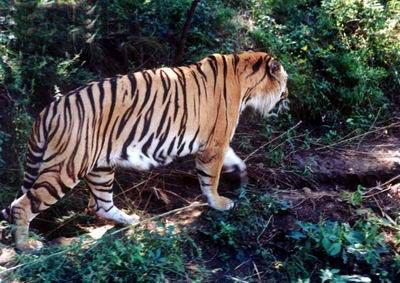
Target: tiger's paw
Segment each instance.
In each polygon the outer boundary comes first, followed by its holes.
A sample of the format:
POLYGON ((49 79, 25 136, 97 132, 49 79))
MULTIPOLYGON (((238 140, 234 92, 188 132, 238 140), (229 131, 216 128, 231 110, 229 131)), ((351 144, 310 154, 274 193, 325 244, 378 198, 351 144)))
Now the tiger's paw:
POLYGON ((209 201, 209 205, 213 208, 222 211, 224 211, 232 209, 234 206, 234 202, 228 198, 220 196, 220 197, 217 198, 211 201, 209 201))
POLYGON ((102 210, 102 209, 96 212, 96 215, 99 217, 114 221, 120 224, 129 225, 130 225, 134 224, 138 222, 140 218, 139 216, 135 214, 129 215, 120 210, 114 206, 113 208, 108 211, 102 210))
POLYGON ((37 251, 38 251, 44 247, 44 244, 40 241, 32 239, 30 239, 24 242, 16 243, 16 250, 20 252, 27 253, 33 253, 37 251))
POLYGON ((139 222, 140 218, 139 216, 135 214, 130 214, 132 215, 126 215, 125 220, 124 218, 125 222, 125 223, 122 224, 130 225, 135 224, 139 222))

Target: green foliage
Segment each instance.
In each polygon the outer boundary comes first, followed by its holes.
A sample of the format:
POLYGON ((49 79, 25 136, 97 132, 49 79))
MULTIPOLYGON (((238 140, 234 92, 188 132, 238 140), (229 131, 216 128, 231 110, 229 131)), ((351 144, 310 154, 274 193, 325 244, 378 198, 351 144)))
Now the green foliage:
MULTIPOLYGON (((90 36, 86 35, 87 48, 85 50, 88 63, 108 74, 122 73, 132 70, 155 67, 174 64, 177 44, 180 40, 187 13, 191 6, 192 0, 144 1, 136 1, 119 0, 115 1, 102 1, 91 8, 90 13, 98 16, 90 20, 87 20, 88 24, 76 28, 77 34, 82 34, 85 27, 90 29, 90 36)), ((218 0, 211 1, 200 1, 193 17, 186 44, 187 48, 182 61, 192 62, 207 55, 211 52, 226 51, 231 47, 236 49, 240 48, 233 39, 229 39, 229 35, 234 31, 234 27, 230 24, 233 13, 232 9, 226 7, 218 0)))
POLYGON ((5 132, 0 130, 0 169, 1 168, 5 165, 5 161, 1 158, 2 157, 3 145, 5 143, 6 143, 9 137, 9 135, 5 132))
POLYGON ((358 184, 356 191, 352 192, 343 192, 342 197, 343 200, 354 206, 360 206, 364 200, 365 189, 363 186, 359 185, 358 184))
POLYGON ((256 20, 252 34, 261 46, 269 50, 284 62, 290 76, 289 87, 292 100, 291 108, 294 115, 305 120, 317 121, 329 124, 341 122, 348 118, 352 123, 347 124, 348 128, 369 127, 380 109, 387 110, 390 97, 400 89, 399 71, 400 65, 400 42, 399 38, 400 28, 399 20, 400 10, 398 1, 386 1, 368 0, 350 1, 340 0, 319 2, 310 0, 284 2, 272 0, 260 1, 255 0, 253 4, 253 13, 256 20))
POLYGON ((316 256, 323 260, 318 254, 322 252, 328 260, 328 265, 322 263, 323 266, 329 267, 330 259, 339 259, 342 264, 353 267, 354 271, 364 267, 364 271, 373 276, 383 277, 388 275, 382 264, 382 256, 388 255, 389 249, 380 230, 380 226, 370 221, 359 221, 351 227, 349 224, 328 221, 324 221, 317 224, 298 222, 300 229, 291 231, 288 237, 296 241, 294 254, 287 260, 287 268, 293 277, 307 277, 311 274, 307 271, 309 265, 316 261, 316 256))
POLYGON ((272 197, 271 195, 265 195, 255 194, 244 189, 241 189, 238 205, 232 212, 222 213, 213 210, 208 212, 206 218, 209 222, 206 229, 201 231, 206 235, 209 235, 214 242, 219 245, 227 245, 237 249, 248 245, 251 246, 255 244, 254 242, 248 241, 248 239, 257 237, 268 224, 272 215, 288 208, 288 204, 284 202, 280 202, 272 197))
POLYGON ((195 261, 199 255, 195 243, 185 234, 176 234, 172 226, 163 227, 163 232, 151 232, 147 230, 138 230, 130 237, 117 238, 107 235, 97 242, 88 245, 83 242, 73 244, 69 247, 53 248, 46 249, 35 255, 22 254, 18 259, 18 263, 24 265, 11 275, 13 279, 32 282, 159 282, 170 281, 177 282, 189 280, 199 280, 207 277, 207 273, 202 271, 202 266, 197 266, 195 261), (191 261, 192 268, 188 268, 184 260, 191 261))

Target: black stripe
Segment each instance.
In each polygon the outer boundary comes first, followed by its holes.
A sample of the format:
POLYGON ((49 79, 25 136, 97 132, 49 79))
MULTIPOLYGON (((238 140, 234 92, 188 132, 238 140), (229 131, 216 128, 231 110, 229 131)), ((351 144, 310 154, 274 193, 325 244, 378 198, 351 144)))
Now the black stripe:
POLYGON ((174 109, 174 117, 173 121, 175 122, 176 120, 179 108, 179 93, 177 83, 175 80, 175 97, 174 104, 175 108, 174 109))
POLYGON ((167 152, 167 156, 171 156, 170 155, 174 147, 176 139, 176 137, 174 137, 170 144, 170 145, 167 152))
POLYGON ((130 145, 134 139, 136 135, 136 131, 139 123, 141 119, 141 115, 140 114, 136 121, 129 134, 128 137, 124 143, 122 149, 121 158, 126 159, 127 159, 127 149, 130 145))
MULTIPOLYGON (((113 78, 109 80, 109 82, 111 86, 111 103, 110 107, 107 121, 103 132, 102 137, 100 152, 103 150, 107 135, 108 136, 109 136, 108 131, 108 129, 110 125, 114 111, 115 106, 116 102, 117 81, 117 79, 115 78, 113 78)), ((104 92, 103 86, 101 88, 104 92)))
POLYGON ((47 140, 48 135, 46 122, 49 114, 50 106, 46 107, 44 111, 42 125, 42 129, 44 134, 44 138, 47 140))
POLYGON ((201 65, 201 63, 197 63, 196 66, 197 71, 202 75, 205 80, 206 81, 207 81, 207 77, 206 75, 201 68, 202 63, 201 65))
POLYGON ((183 143, 183 144, 179 146, 177 153, 177 154, 179 157, 182 151, 183 151, 186 144, 187 143, 183 143))
POLYGON ((170 96, 168 103, 164 106, 164 110, 160 120, 159 125, 156 132, 156 137, 158 138, 161 133, 161 131, 164 125, 169 109, 171 101, 171 97, 170 96))
MULTIPOLYGON (((33 195, 31 191, 27 191, 26 195, 29 200, 30 200, 31 208, 32 213, 39 213, 40 211, 39 209, 41 201, 33 195)), ((13 214, 14 216, 14 213, 13 214)))
POLYGON ((97 176, 99 175, 96 175, 96 172, 101 172, 99 173, 103 172, 112 174, 114 173, 114 169, 110 167, 98 167, 94 168, 89 174, 91 175, 97 176))
POLYGON ((116 138, 118 139, 121 134, 123 129, 127 126, 126 123, 132 116, 133 112, 136 107, 138 100, 139 96, 137 95, 136 95, 131 105, 128 109, 124 114, 121 119, 117 132, 117 134, 116 138))
POLYGON ((60 123, 61 117, 59 116, 58 115, 57 120, 55 126, 51 126, 51 132, 49 133, 47 142, 49 142, 54 136, 58 131, 59 127, 60 127, 60 123))
POLYGON ((163 87, 163 103, 165 102, 168 96, 169 91, 171 86, 171 82, 169 76, 162 70, 160 70, 160 75, 163 87))
POLYGON ((154 96, 153 101, 149 108, 149 109, 146 113, 144 118, 144 122, 143 126, 142 133, 139 139, 139 143, 145 137, 148 132, 149 131, 152 120, 152 118, 154 111, 154 106, 156 101, 157 95, 156 97, 157 91, 156 94, 154 96))
POLYGON ((109 135, 108 139, 107 152, 106 156, 108 164, 109 162, 110 164, 110 159, 111 155, 113 140, 114 142, 113 135, 114 131, 119 120, 119 116, 117 116, 113 125, 111 129, 110 135, 109 135))
POLYGON ((135 75, 130 73, 129 75, 128 73, 128 78, 131 84, 131 97, 132 99, 136 91, 137 85, 137 81, 135 75))
POLYGON ((169 134, 171 123, 171 117, 168 118, 168 123, 166 128, 164 132, 160 138, 160 139, 155 149, 153 156, 154 159, 158 160, 158 158, 157 154, 160 149, 167 139, 169 134))
POLYGON ((146 142, 142 147, 141 150, 145 156, 149 157, 148 152, 149 147, 150 147, 153 141, 154 135, 154 133, 152 133, 149 138, 146 142))
MULTIPOLYGON (((200 106, 201 89, 200 88, 199 81, 198 81, 196 73, 193 71, 192 70, 192 74, 195 80, 196 86, 197 86, 198 94, 199 108, 196 107, 196 96, 194 96, 194 111, 196 117, 197 115, 197 110, 199 110, 200 106)), ((198 114, 200 117, 200 112, 198 114)))
POLYGON ((102 182, 98 182, 93 180, 89 178, 86 178, 86 181, 92 185, 96 186, 107 187, 112 186, 114 180, 113 179, 106 181, 102 182))
POLYGON ((208 174, 200 169, 196 168, 196 170, 197 174, 203 177, 214 178, 214 177, 208 174))
POLYGON ((189 151, 192 152, 194 143, 196 140, 200 130, 200 126, 198 129, 199 130, 197 130, 195 135, 191 142, 189 144, 189 151))
POLYGON ((257 61, 252 67, 253 72, 252 74, 256 73, 260 68, 262 63, 263 59, 261 56, 257 61))
POLYGON ((215 93, 217 81, 217 74, 218 66, 216 57, 213 55, 212 55, 208 57, 209 59, 208 61, 212 70, 214 77, 214 95, 215 93))
POLYGON ((92 196, 95 198, 96 202, 99 201, 107 203, 111 203, 113 201, 111 200, 107 200, 97 196, 92 192, 92 196))
POLYGON ((225 129, 225 133, 227 132, 228 122, 228 112, 227 95, 227 89, 226 85, 227 77, 227 64, 225 56, 222 56, 223 62, 223 72, 224 78, 223 91, 223 95, 225 103, 225 118, 226 122, 225 129))
POLYGON ((145 71, 141 73, 144 79, 146 84, 145 89, 146 90, 145 93, 144 102, 143 100, 142 105, 139 111, 139 114, 141 114, 141 113, 147 104, 151 94, 152 86, 152 76, 146 72, 145 71))
POLYGON ((97 83, 97 85, 99 90, 100 108, 100 115, 101 117, 103 112, 104 98, 104 80, 102 80, 97 83))
POLYGON ((234 70, 236 74, 237 72, 237 67, 239 63, 240 59, 240 57, 236 54, 232 55, 234 56, 234 70))
POLYGON ((87 89, 87 92, 90 104, 92 111, 94 117, 96 112, 95 105, 92 89, 92 85, 89 85, 87 89))
POLYGON ((114 189, 112 188, 108 189, 104 189, 92 188, 92 189, 97 191, 100 192, 111 193, 109 194, 113 193, 114 189))
POLYGON ((200 183, 202 187, 209 186, 211 186, 211 184, 201 181, 200 183))

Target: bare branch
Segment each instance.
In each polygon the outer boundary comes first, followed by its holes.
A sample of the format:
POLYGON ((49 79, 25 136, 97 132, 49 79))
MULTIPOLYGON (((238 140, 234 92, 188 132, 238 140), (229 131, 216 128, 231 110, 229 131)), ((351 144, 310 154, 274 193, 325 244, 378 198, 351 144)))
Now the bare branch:
POLYGON ((174 63, 174 65, 178 65, 181 64, 188 35, 191 23, 192 23, 193 17, 197 6, 200 1, 201 0, 193 0, 193 1, 190 8, 187 13, 186 20, 183 27, 180 38, 177 44, 176 53, 174 63))

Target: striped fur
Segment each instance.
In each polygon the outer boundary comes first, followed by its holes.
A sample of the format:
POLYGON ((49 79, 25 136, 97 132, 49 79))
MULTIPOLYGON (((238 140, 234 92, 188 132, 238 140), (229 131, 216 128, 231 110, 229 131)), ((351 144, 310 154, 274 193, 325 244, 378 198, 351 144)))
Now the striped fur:
POLYGON ((245 52, 237 55, 213 55, 189 66, 148 70, 102 80, 90 83, 73 91, 52 103, 41 112, 33 127, 29 142, 24 181, 18 198, 1 214, 15 224, 14 233, 17 249, 34 249, 34 244, 28 240, 28 229, 30 221, 38 214, 58 201, 82 179, 87 182, 90 194, 89 205, 100 216, 122 223, 134 223, 139 218, 124 213, 113 205, 112 190, 115 166, 146 170, 169 163, 177 157, 196 153, 196 166, 201 188, 209 203, 214 209, 229 210, 233 205, 231 200, 218 195, 217 189, 221 168, 230 171, 235 167, 244 172, 245 165, 229 146, 235 131, 241 111, 249 105, 266 116, 278 101, 287 96, 286 82, 287 74, 278 62, 266 53, 245 52))

